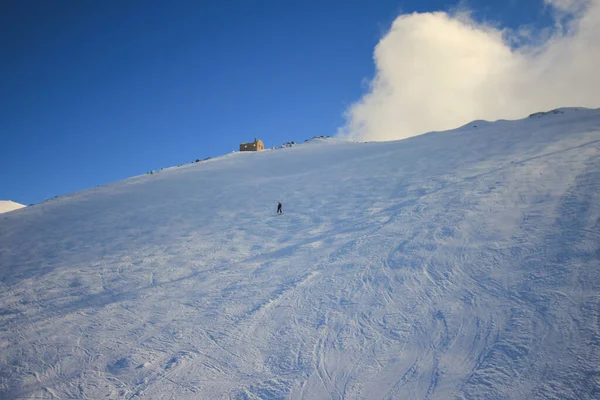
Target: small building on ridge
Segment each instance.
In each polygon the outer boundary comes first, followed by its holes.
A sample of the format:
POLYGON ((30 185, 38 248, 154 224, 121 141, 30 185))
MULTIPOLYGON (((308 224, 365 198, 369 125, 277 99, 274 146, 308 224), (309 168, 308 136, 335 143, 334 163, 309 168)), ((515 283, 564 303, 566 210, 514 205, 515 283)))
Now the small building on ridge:
POLYGON ((240 146, 240 151, 259 151, 264 150, 264 145, 262 141, 263 140, 257 139, 255 137, 254 142, 250 143, 241 143, 240 146))

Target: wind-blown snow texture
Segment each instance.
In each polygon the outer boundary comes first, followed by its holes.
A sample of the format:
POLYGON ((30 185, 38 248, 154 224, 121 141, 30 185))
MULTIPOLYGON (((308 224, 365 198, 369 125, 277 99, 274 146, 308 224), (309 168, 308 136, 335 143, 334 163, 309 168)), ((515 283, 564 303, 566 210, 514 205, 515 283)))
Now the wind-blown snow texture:
POLYGON ((565 109, 520 121, 476 122, 457 130, 428 134, 399 142, 369 143, 317 140, 290 148, 254 153, 238 153, 65 196, 0 216, 0 399, 37 398, 302 399, 599 399, 600 385, 600 110, 565 109), (284 203, 284 216, 274 215, 278 199, 284 203))

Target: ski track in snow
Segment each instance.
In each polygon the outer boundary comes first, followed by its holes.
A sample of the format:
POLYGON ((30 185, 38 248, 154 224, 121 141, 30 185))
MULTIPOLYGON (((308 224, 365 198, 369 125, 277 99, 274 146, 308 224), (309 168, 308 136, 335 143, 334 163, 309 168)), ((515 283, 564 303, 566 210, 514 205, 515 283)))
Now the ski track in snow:
POLYGON ((600 399, 600 110, 566 109, 563 114, 477 125, 388 143, 358 143, 324 140, 261 153, 238 153, 69 195, 0 216, 0 399, 146 399, 600 399), (274 216, 277 200, 283 201, 285 215, 274 216))

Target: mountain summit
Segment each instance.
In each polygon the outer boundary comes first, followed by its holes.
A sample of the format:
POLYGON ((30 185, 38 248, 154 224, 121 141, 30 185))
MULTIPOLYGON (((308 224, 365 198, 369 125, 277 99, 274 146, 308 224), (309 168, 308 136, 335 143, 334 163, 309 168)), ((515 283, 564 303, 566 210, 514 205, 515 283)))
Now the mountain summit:
POLYGON ((563 109, 517 121, 476 122, 451 131, 435 132, 400 141, 363 143, 326 139, 255 153, 236 153, 64 196, 0 217, 0 398, 251 399, 546 399, 595 399, 600 391, 600 110, 563 109), (276 216, 277 202, 282 201, 284 214, 276 216))
POLYGON ((21 204, 8 200, 0 200, 0 214, 26 207, 24 206, 26 205, 21 204))

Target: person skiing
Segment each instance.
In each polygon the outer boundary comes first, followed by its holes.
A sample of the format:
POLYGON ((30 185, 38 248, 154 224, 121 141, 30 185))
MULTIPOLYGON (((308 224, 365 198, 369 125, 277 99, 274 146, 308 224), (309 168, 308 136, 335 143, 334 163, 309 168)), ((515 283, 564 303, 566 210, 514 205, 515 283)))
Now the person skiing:
POLYGON ((282 203, 280 202, 278 202, 277 210, 277 214, 283 214, 282 209, 282 203))

